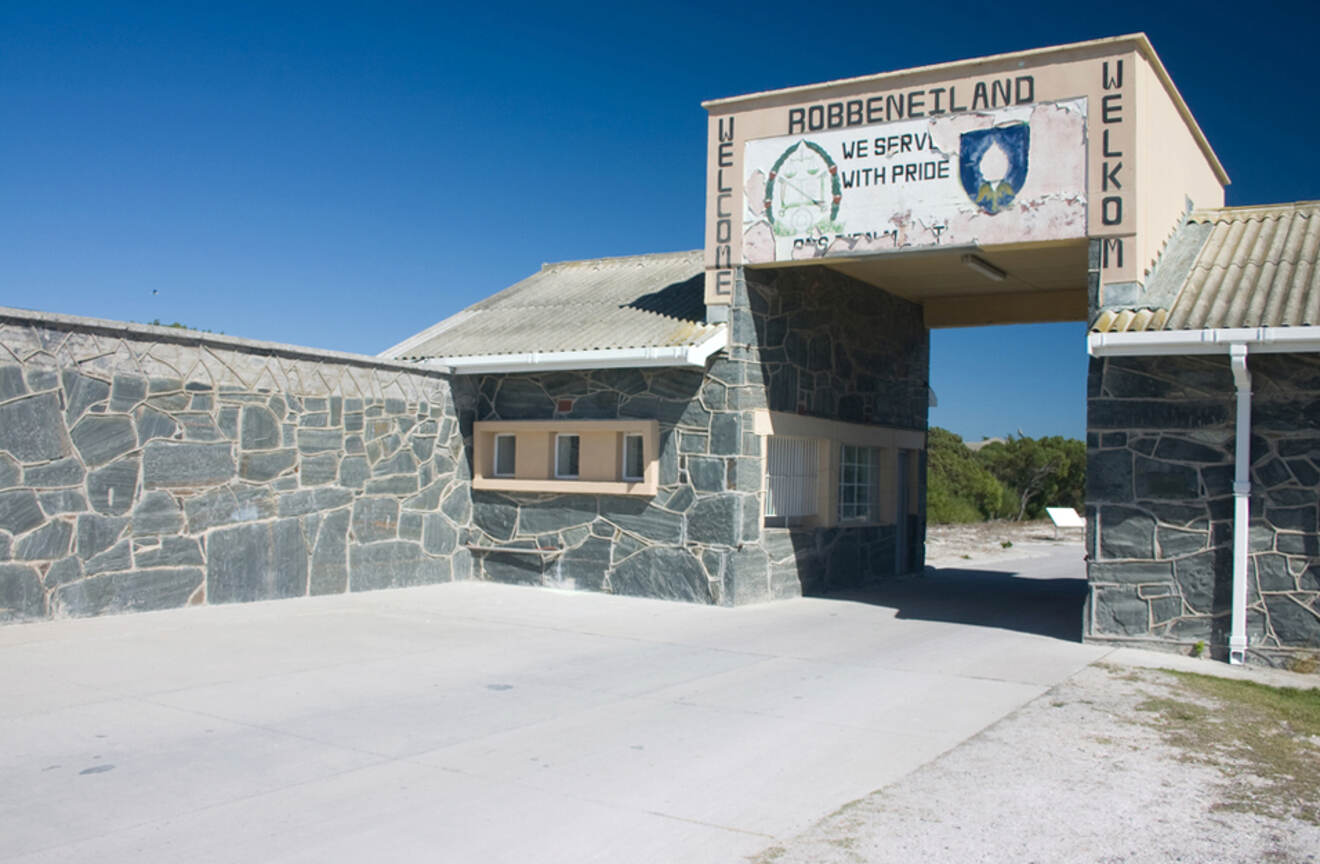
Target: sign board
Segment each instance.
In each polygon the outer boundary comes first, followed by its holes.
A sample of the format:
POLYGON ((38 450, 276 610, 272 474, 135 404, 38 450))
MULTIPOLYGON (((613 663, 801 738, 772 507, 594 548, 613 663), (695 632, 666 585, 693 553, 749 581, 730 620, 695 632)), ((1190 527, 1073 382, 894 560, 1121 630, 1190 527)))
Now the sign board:
POLYGON ((751 140, 744 143, 743 263, 754 264, 840 255, 870 254, 927 247, 1033 242, 1085 237, 1087 232, 1086 147, 1086 101, 1082 98, 857 127, 751 140))
POLYGON ((1090 301, 1131 294, 1144 278, 1188 206, 1221 206, 1227 177, 1146 38, 1140 34, 956 62, 707 102, 706 303, 731 303, 740 267, 831 257, 882 255, 900 250, 1091 241, 1090 301))

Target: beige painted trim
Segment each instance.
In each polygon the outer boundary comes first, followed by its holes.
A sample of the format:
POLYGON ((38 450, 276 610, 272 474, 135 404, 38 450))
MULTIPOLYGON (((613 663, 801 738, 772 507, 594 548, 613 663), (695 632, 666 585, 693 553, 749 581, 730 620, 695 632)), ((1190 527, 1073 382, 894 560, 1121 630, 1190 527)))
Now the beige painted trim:
POLYGON ((626 482, 590 481, 566 479, 555 479, 539 480, 508 478, 488 478, 474 479, 472 487, 485 490, 532 493, 567 494, 598 494, 628 496, 655 496, 655 489, 642 482, 626 482))
POLYGON ((838 444, 848 444, 856 446, 895 447, 906 449, 925 450, 926 433, 923 431, 845 422, 783 412, 776 412, 760 409, 754 415, 753 430, 758 436, 780 435, 789 437, 829 439, 838 444))
POLYGON ((1082 287, 1073 291, 1024 292, 931 298, 922 301, 925 326, 930 329, 1015 323, 1074 321, 1086 321, 1088 312, 1087 288, 1082 287))
POLYGON ((659 449, 659 428, 656 420, 564 420, 535 421, 479 421, 473 425, 473 488, 500 491, 563 494, 598 494, 654 496, 658 487, 659 449), (564 434, 579 435, 579 475, 575 478, 555 477, 556 437, 564 434), (622 475, 623 435, 640 434, 643 439, 644 477, 639 481, 625 480, 622 475), (514 434, 516 439, 515 476, 493 476, 494 439, 497 434, 514 434))

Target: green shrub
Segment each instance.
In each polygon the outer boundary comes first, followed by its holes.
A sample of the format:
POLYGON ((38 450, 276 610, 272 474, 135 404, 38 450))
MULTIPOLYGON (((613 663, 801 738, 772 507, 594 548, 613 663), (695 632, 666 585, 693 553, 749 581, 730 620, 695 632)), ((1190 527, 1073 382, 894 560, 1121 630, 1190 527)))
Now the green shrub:
POLYGON ((1006 441, 989 443, 977 452, 978 461, 1009 489, 1014 500, 1013 515, 1017 520, 1042 518, 1046 506, 1063 506, 1079 509, 1084 506, 1086 458, 1085 446, 1082 441, 1055 436, 1034 439, 1024 436, 1010 437, 1006 441))
POLYGON ((1036 439, 1020 436, 988 444, 974 452, 968 448, 960 436, 939 427, 929 429, 927 460, 927 521, 931 523, 967 523, 999 518, 1028 519, 1043 518, 1045 506, 1065 506, 1080 509, 1084 506, 1086 457, 1085 444, 1078 440, 1055 436, 1036 439))
POLYGON ((929 429, 927 460, 927 521, 933 523, 964 523, 1004 517, 1010 514, 1011 497, 1003 484, 980 463, 975 453, 968 449, 960 436, 938 427, 929 429))

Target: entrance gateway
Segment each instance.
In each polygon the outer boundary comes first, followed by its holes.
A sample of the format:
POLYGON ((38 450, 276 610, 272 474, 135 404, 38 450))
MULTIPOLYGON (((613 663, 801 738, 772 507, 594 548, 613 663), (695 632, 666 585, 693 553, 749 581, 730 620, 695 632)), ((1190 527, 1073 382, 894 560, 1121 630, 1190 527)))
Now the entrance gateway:
POLYGON ((1320 264, 1320 209, 1308 204, 1225 209, 1226 174, 1146 37, 1139 34, 709 101, 705 249, 695 252, 558 263, 384 352, 451 370, 460 414, 471 418, 472 516, 466 544, 480 576, 728 605, 819 593, 922 569, 930 328, 1063 321, 1089 322, 1086 639, 1186 648, 1200 641, 1235 660, 1279 661, 1320 645, 1320 378, 1320 291, 1310 278, 1320 264))
POLYGON ((923 570, 930 328, 1075 319, 1089 322, 1086 638, 1230 655, 1232 659, 1286 663, 1320 654, 1320 202, 1224 208, 1226 176, 1145 36, 1129 35, 709 102, 706 248, 684 252, 556 263, 371 358, 158 327, 0 309, 0 621, 282 598, 479 578, 728 605, 836 591, 923 570))

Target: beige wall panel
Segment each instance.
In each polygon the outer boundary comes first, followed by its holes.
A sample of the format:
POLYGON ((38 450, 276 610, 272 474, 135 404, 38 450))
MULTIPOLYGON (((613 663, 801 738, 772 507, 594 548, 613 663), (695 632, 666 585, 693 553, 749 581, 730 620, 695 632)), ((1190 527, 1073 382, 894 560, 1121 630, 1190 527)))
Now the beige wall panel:
POLYGON ((826 525, 837 524, 838 518, 839 442, 822 438, 817 445, 818 463, 818 472, 817 497, 820 515, 819 524, 826 525))
POLYGON ((1181 222, 1188 199, 1196 208, 1224 206, 1225 191, 1214 171, 1200 154, 1198 142, 1173 103, 1164 97, 1157 71, 1142 57, 1138 65, 1141 95, 1138 119, 1145 140, 1159 142, 1159 146, 1150 148, 1139 164, 1137 212, 1137 244, 1134 257, 1138 280, 1144 281, 1171 235, 1181 222))
POLYGON ((1015 323, 1041 323, 1086 320, 1088 296, 1084 290, 1058 292, 1041 292, 932 298, 925 301, 923 307, 925 325, 930 329, 1015 323))
POLYGON ((553 437, 541 432, 519 431, 516 435, 516 447, 515 478, 541 478, 553 476, 553 437))
POLYGON ((592 481, 611 481, 620 479, 621 471, 621 464, 618 446, 619 436, 617 432, 588 432, 581 435, 579 464, 580 472, 580 479, 592 481))

